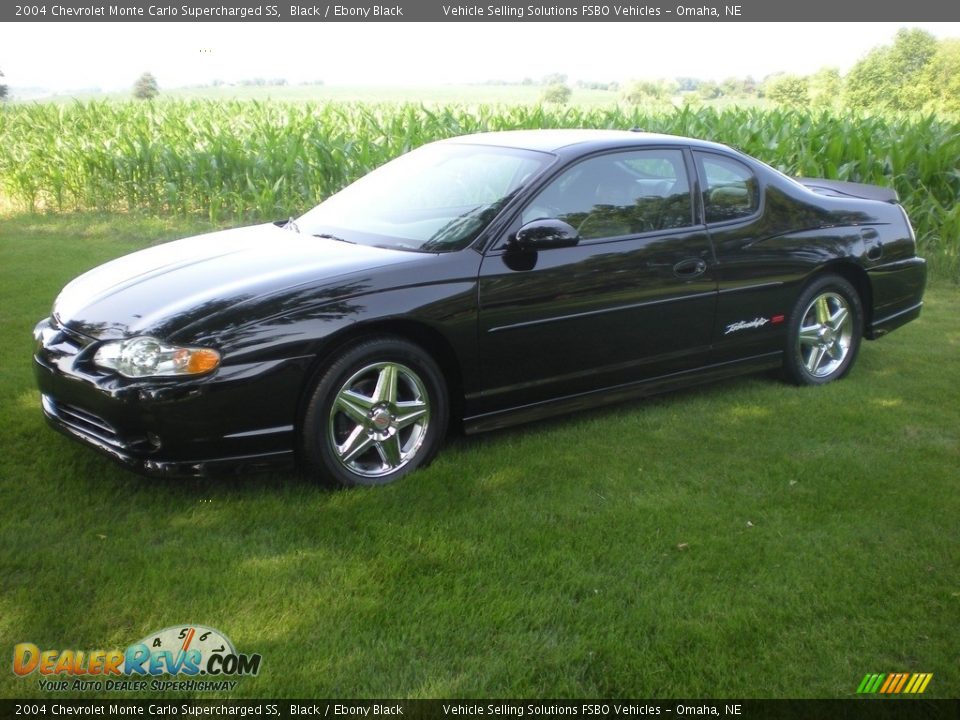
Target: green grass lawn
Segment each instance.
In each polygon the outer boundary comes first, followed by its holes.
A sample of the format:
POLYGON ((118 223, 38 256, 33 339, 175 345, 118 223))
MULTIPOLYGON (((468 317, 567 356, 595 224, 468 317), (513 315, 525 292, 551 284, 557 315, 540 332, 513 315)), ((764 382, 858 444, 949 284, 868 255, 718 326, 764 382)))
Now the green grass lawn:
POLYGON ((385 489, 329 493, 288 474, 199 481, 155 481, 134 476, 44 426, 32 377, 30 332, 66 281, 86 269, 149 241, 203 230, 200 222, 87 215, 44 216, 0 216, 0 653, 0 697, 42 696, 35 677, 17 679, 9 670, 14 643, 85 650, 123 648, 154 630, 181 623, 209 624, 229 636, 240 651, 264 656, 260 676, 243 680, 231 697, 633 696, 720 697, 852 697, 865 672, 933 672, 926 696, 960 696, 960 524, 960 291, 954 286, 933 286, 922 319, 864 348, 850 378, 820 389, 800 389, 758 376, 489 435, 452 440, 431 467, 385 489))

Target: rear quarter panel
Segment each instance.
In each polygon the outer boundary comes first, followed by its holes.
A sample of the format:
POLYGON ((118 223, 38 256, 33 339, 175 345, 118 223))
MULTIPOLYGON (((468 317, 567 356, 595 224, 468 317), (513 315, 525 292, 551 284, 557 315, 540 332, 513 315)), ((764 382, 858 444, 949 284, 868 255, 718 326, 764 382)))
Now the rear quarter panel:
POLYGON ((843 275, 856 286, 863 300, 868 338, 873 318, 909 302, 919 302, 923 283, 915 277, 905 277, 900 266, 917 264, 915 241, 906 216, 897 204, 854 198, 840 198, 818 195, 763 167, 757 169, 763 189, 762 213, 750 222, 711 227, 711 235, 717 255, 719 274, 718 310, 714 337, 717 356, 722 360, 753 352, 763 352, 783 348, 790 313, 802 288, 815 275, 830 271, 843 275), (781 322, 765 324, 756 330, 729 333, 728 329, 738 321, 781 318, 781 322))

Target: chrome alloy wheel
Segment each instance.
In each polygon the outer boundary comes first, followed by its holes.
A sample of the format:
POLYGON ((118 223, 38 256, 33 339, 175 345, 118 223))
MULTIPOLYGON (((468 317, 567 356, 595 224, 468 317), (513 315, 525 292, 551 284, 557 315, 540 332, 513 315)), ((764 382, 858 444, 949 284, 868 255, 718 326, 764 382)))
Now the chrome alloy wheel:
POLYGON ((813 299, 804 312, 800 324, 797 350, 799 362, 813 378, 823 378, 829 376, 838 370, 850 352, 853 335, 853 318, 847 300, 842 296, 834 292, 824 292, 813 299))
POLYGON ((328 424, 329 437, 337 460, 352 473, 370 478, 382 477, 403 467, 416 456, 425 439, 430 420, 430 401, 424 383, 416 373, 404 365, 393 362, 379 362, 365 366, 351 376, 338 391, 331 408, 328 424))

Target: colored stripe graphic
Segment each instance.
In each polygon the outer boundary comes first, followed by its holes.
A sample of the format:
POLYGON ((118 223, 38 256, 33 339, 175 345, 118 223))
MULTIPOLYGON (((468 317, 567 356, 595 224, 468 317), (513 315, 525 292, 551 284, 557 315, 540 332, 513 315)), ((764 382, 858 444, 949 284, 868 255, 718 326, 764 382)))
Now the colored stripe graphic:
POLYGON ((867 673, 863 678, 856 691, 857 694, 922 694, 932 678, 933 673, 867 673))
POLYGON ((897 683, 897 689, 890 691, 897 693, 903 690, 904 683, 906 683, 909 676, 910 678, 910 673, 904 673, 900 676, 900 680, 897 683))

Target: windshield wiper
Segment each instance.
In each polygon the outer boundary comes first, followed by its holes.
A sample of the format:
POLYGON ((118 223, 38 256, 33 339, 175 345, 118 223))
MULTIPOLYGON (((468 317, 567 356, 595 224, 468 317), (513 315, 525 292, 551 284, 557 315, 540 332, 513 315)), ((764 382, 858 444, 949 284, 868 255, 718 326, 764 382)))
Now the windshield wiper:
POLYGON ((350 244, 358 244, 354 241, 348 240, 344 238, 328 233, 314 233, 313 237, 329 239, 350 244))
POLYGON ((291 216, 286 223, 282 227, 287 230, 291 230, 299 234, 300 230, 298 226, 291 216))

